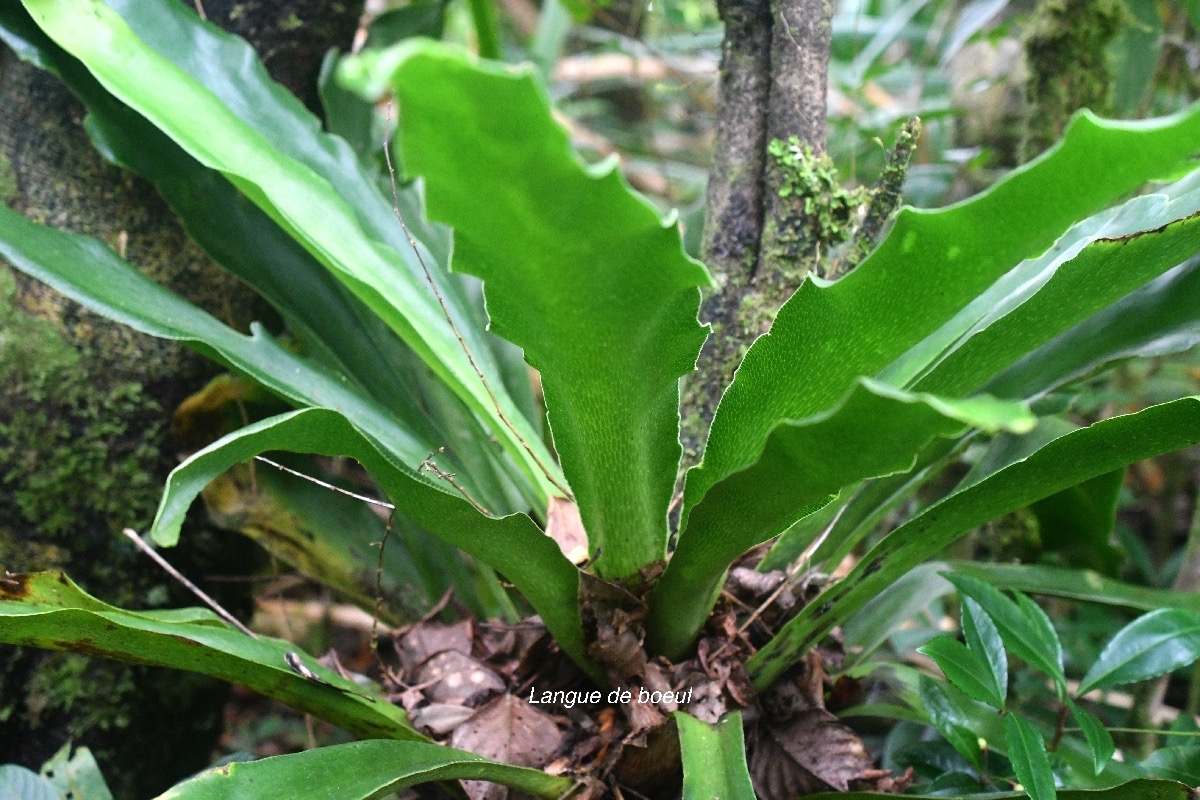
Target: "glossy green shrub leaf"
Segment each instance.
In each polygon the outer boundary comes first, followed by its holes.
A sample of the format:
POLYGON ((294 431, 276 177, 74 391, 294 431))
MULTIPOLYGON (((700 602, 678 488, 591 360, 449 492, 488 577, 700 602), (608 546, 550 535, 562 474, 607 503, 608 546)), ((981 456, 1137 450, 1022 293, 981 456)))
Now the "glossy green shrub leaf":
POLYGON ((1007 655, 1001 636, 990 616, 971 598, 962 598, 961 622, 965 645, 983 660, 986 670, 984 679, 1001 701, 1000 709, 1007 695, 1008 672, 1007 663, 1007 655))
POLYGON ((207 50, 233 40, 219 37, 176 4, 160 0, 122 5, 128 20, 100 0, 29 0, 25 5, 38 25, 65 50, 80 60, 109 92, 152 122, 201 163, 220 172, 300 243, 406 342, 439 378, 488 422, 491 431, 536 484, 551 492, 546 473, 555 474, 555 467, 530 424, 521 416, 495 375, 486 383, 481 377, 486 350, 465 313, 455 319, 453 327, 446 318, 448 292, 434 292, 429 284, 439 280, 431 269, 427 274, 399 230, 384 235, 378 217, 389 208, 376 186, 335 181, 312 166, 284 142, 291 129, 309 130, 292 148, 342 147, 357 176, 357 162, 346 143, 312 142, 319 129, 316 118, 300 116, 295 98, 285 107, 280 102, 230 107, 204 80, 233 84, 238 81, 227 71, 204 70, 207 50), (265 130, 267 120, 254 118, 254 112, 290 114, 282 132, 265 130), (471 354, 465 352, 458 335, 467 336, 471 354))
POLYGON ((960 594, 975 601, 993 622, 1004 644, 1012 654, 1050 676, 1060 688, 1065 687, 1061 644, 1048 618, 1030 599, 1016 592, 1016 600, 1011 600, 998 590, 982 581, 966 576, 948 573, 943 576, 958 588, 960 594))
POLYGON ((114 608, 88 595, 58 571, 11 576, 0 584, 0 640, 7 644, 71 651, 129 662, 196 672, 247 687, 365 737, 418 740, 425 738, 412 729, 402 709, 324 667, 311 658, 298 655, 321 682, 304 678, 288 666, 284 656, 295 651, 294 646, 283 640, 251 636, 228 627, 212 613, 202 608, 135 612, 114 608))
POLYGON ((971 728, 970 722, 954 695, 944 683, 923 674, 920 679, 920 697, 922 706, 934 727, 953 748, 978 770, 983 770, 983 757, 979 744, 979 738, 971 728))
POLYGON ((683 800, 754 800, 755 796, 748 770, 741 716, 740 712, 728 713, 719 722, 710 725, 682 712, 677 712, 673 716, 679 732, 683 770, 683 800))
POLYGON ((382 448, 354 428, 340 413, 326 409, 305 409, 260 421, 230 434, 187 459, 171 473, 151 532, 156 541, 170 543, 176 539, 189 505, 206 485, 233 465, 267 451, 278 450, 333 456, 349 456, 361 463, 396 506, 399 515, 495 568, 517 587, 543 619, 559 646, 585 668, 589 668, 579 610, 579 572, 562 554, 554 540, 544 534, 524 513, 500 518, 486 517, 461 497, 451 495, 397 467, 382 448))
POLYGON ((1036 420, 1021 403, 1000 402, 988 397, 954 400, 902 391, 864 378, 831 410, 808 419, 784 422, 773 430, 757 461, 715 485, 681 522, 680 542, 653 596, 649 634, 651 647, 676 658, 693 639, 711 608, 712 599, 726 569, 743 552, 776 535, 845 486, 872 477, 910 470, 916 453, 935 436, 959 436, 972 427, 990 430, 1029 430, 1036 420))
POLYGON ((1152 776, 1183 782, 1190 786, 1200 786, 1200 746, 1192 745, 1162 747, 1141 762, 1141 766, 1152 776))
POLYGON ((1058 437, 1035 452, 955 492, 903 524, 869 551, 845 579, 827 588, 785 625, 778 635, 749 660, 748 669, 757 687, 767 685, 834 626, 844 621, 900 575, 942 552, 946 546, 978 525, 1074 485, 1154 455, 1185 448, 1200 441, 1200 398, 1190 397, 1151 407, 1135 414, 1114 417, 1058 437))
POLYGON ((161 794, 157 800, 238 800, 268 796, 296 800, 374 800, 415 785, 432 781, 481 780, 499 783, 536 797, 552 799, 562 797, 574 782, 568 777, 551 776, 536 770, 494 762, 466 752, 432 744, 375 740, 329 746, 294 754, 277 756, 249 762, 238 762, 205 771, 161 794))
POLYGON ((1097 717, 1068 698, 1067 703, 1076 722, 1093 753, 1095 775, 1099 775, 1103 770, 1115 751, 1115 745, 1111 735, 1107 729, 1097 717))
POLYGON ((1015 713, 1011 713, 1005 716, 1005 726, 1007 755, 1018 778, 1031 800, 1055 800, 1056 792, 1054 779, 1042 736, 1031 723, 1015 713))
POLYGON ((1018 263, 1043 253, 1066 229, 1153 178, 1170 175, 1188 164, 1200 139, 1199 107, 1177 116, 1151 122, 1103 122, 1086 113, 1075 117, 1060 145, 971 200, 937 211, 902 210, 886 240, 853 272, 828 287, 806 281, 779 313, 769 335, 759 339, 750 349, 715 415, 703 463, 688 475, 684 508, 693 508, 717 481, 753 462, 773 428, 782 420, 810 417, 831 406, 858 376, 876 375, 944 325, 1018 263))
POLYGON ((588 169, 575 156, 565 131, 551 118, 548 97, 531 72, 471 60, 458 49, 423 40, 349 62, 344 71, 372 97, 394 89, 400 105, 399 147, 407 171, 426 180, 430 216, 455 228, 455 269, 482 277, 493 330, 523 348, 527 361, 541 373, 549 426, 587 531, 600 575, 623 578, 666 554, 667 515, 681 451, 678 439, 678 379, 693 368, 706 334, 696 320, 701 288, 710 281, 703 267, 684 254, 677 228, 628 187, 613 163, 588 169))
POLYGON ((1200 613, 1174 609, 1160 609, 1141 616, 1127 625, 1110 640, 1082 680, 1078 692, 1084 694, 1093 689, 1110 687, 1156 677, 1192 663, 1200 658, 1200 613))
POLYGON ((932 658, 951 683, 974 700, 985 703, 999 709, 1004 707, 1004 699, 991 679, 991 670, 983 655, 972 650, 956 639, 946 636, 940 636, 930 640, 917 651, 932 658))

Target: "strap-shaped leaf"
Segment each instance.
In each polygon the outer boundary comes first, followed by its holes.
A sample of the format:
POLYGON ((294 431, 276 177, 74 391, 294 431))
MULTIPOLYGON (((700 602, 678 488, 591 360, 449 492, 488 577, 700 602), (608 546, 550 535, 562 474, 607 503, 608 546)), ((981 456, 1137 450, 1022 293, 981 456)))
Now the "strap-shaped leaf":
POLYGON ((12 576, 0 583, 0 641, 10 644, 80 652, 129 662, 185 670, 240 684, 365 737, 419 740, 425 738, 412 729, 402 709, 300 654, 286 641, 264 637, 254 638, 228 627, 205 608, 134 612, 112 607, 86 594, 60 572, 44 572, 12 576), (313 681, 290 668, 285 657, 293 652, 321 681, 313 681))
POLYGON ((208 770, 171 788, 156 800, 232 800, 236 798, 278 797, 293 800, 370 800, 391 795, 405 788, 432 781, 481 780, 503 784, 527 794, 552 800, 563 796, 571 787, 573 779, 563 776, 552 776, 536 770, 494 762, 464 751, 424 743, 375 740, 348 743, 248 762, 238 762, 208 770))
POLYGON ((1123 628, 1111 639, 1082 680, 1079 689, 1079 694, 1084 694, 1093 689, 1109 687, 1153 678, 1200 660, 1200 613, 1174 609, 1158 609, 1138 618, 1123 628))
POLYGON ((682 712, 673 714, 679 733, 684 776, 683 781, 683 800, 754 800, 755 796, 748 770, 741 712, 730 712, 718 722, 710 725, 682 712))
POLYGON ((524 595, 541 616, 560 647, 586 669, 591 665, 586 656, 578 598, 579 572, 562 554, 555 542, 522 513, 495 519, 480 514, 467 500, 443 492, 399 469, 377 443, 357 430, 339 413, 326 409, 306 409, 263 420, 232 433, 190 457, 172 472, 152 528, 155 541, 170 543, 176 539, 189 505, 207 484, 230 467, 266 451, 279 450, 333 456, 350 456, 363 465, 393 502, 401 516, 490 565, 510 580, 524 595))
POLYGON ((896 530, 868 552, 846 578, 828 588, 785 625, 777 636, 748 661, 748 668, 757 686, 766 686, 834 626, 842 622, 907 570, 943 551, 946 546, 976 526, 1073 485, 1140 460, 1200 443, 1200 398, 1189 397, 1145 409, 1139 413, 1115 417, 1059 437, 1028 456, 948 496, 896 530))
POLYGON ((948 321, 1018 263, 1044 252, 1068 227, 1150 180, 1179 172, 1196 152, 1200 134, 1200 105, 1182 114, 1150 122, 1107 122, 1086 113, 1076 116, 1060 145, 971 200, 937 211, 902 210, 888 238, 854 271, 831 286, 806 281, 780 311, 769 335, 759 339, 750 349, 715 415, 703 463, 688 474, 684 503, 684 515, 721 479, 754 461, 774 427, 782 420, 810 417, 831 406, 857 377, 877 374, 948 321))
POLYGON ((346 386, 338 377, 285 347, 254 325, 251 336, 241 335, 145 276, 93 238, 65 233, 33 223, 0 204, 0 255, 18 269, 100 314, 149 335, 179 341, 256 380, 270 390, 298 405, 332 408, 342 414, 359 429, 388 450, 398 468, 406 468, 414 476, 418 465, 430 454, 426 443, 416 438, 376 402, 346 386))
POLYGON ((540 371, 550 428, 584 523, 600 575, 622 578, 665 555, 668 508, 678 468, 678 378, 692 369, 706 334, 697 321, 701 287, 711 281, 702 266, 684 254, 677 228, 625 184, 614 163, 589 170, 574 155, 565 132, 551 117, 547 95, 531 71, 473 62, 461 51, 434 42, 415 42, 348 64, 346 72, 373 97, 393 88, 401 104, 399 142, 406 170, 425 179, 431 217, 455 226, 455 268, 482 277, 493 330, 523 348, 528 362, 540 371))
MULTIPOLYGON (((556 490, 549 483, 558 470, 528 421, 518 411, 495 374, 485 383, 486 349, 472 333, 469 356, 459 338, 472 330, 469 315, 450 305, 444 288, 435 294, 428 282, 447 282, 421 267, 411 245, 405 245, 403 236, 387 236, 367 217, 387 212, 388 204, 374 186, 336 184, 264 132, 265 121, 252 118, 254 98, 242 95, 248 105, 231 107, 199 78, 237 83, 232 74, 198 71, 208 52, 231 39, 211 36, 214 29, 186 16, 183 8, 164 0, 124 5, 129 21, 100 0, 28 0, 25 5, 38 25, 65 50, 81 60, 107 90, 155 124, 202 164, 219 171, 339 278, 364 304, 385 321, 454 392, 491 425, 492 432, 546 495, 556 490), (172 61, 173 57, 198 70, 196 76, 172 61)), ((356 163, 349 147, 337 139, 351 163, 356 163)), ((317 123, 311 116, 302 122, 315 130, 317 123)), ((300 104, 292 98, 292 112, 300 104)))
POLYGON ((911 377, 889 375, 890 380, 925 391, 953 395, 976 391, 1001 371, 1050 340, 1195 255, 1200 224, 1200 172, 1160 193, 1140 196, 1080 223, 1060 238, 1048 252, 1018 265, 916 350, 929 353, 903 368, 918 373, 911 377))
POLYGON ((957 400, 907 393, 872 380, 863 380, 830 412, 776 426, 757 461, 714 486, 694 509, 680 537, 679 545, 653 596, 649 637, 653 648, 672 657, 678 656, 693 638, 710 609, 724 570, 743 552, 777 534, 848 485, 867 478, 910 470, 920 449, 936 436, 959 436, 969 428, 1027 430, 1036 422, 1024 405, 985 397, 957 400))
MULTIPOLYGON (((151 181, 179 216, 193 239, 215 260, 250 285, 277 309, 308 355, 338 373, 390 411, 429 451, 446 446, 438 461, 491 508, 510 510, 504 487, 510 479, 521 485, 523 476, 511 464, 501 473, 484 427, 462 402, 433 379, 398 337, 309 253, 217 172, 202 165, 141 116, 115 99, 85 68, 46 36, 18 3, 0 5, 0 36, 21 55, 58 75, 87 106, 86 129, 103 156, 151 181)), ((328 169, 336 167, 336 181, 352 184, 358 168, 330 139, 300 123, 309 113, 304 110, 287 130, 292 144, 305 141, 330 144, 328 169)), ((244 44, 230 37, 214 61, 204 61, 204 68, 213 71, 245 67, 244 44)), ((286 107, 287 95, 256 70, 241 70, 244 81, 258 81, 259 99, 286 107)), ((401 195, 402 211, 419 220, 418 206, 411 188, 401 195)), ((417 229, 427 242, 435 239, 437 231, 417 229)), ((447 244, 433 240, 432 251, 447 250, 447 244)), ((209 83, 212 88, 234 91, 228 85, 209 83)), ((237 85, 237 94, 249 91, 244 84, 237 85)))

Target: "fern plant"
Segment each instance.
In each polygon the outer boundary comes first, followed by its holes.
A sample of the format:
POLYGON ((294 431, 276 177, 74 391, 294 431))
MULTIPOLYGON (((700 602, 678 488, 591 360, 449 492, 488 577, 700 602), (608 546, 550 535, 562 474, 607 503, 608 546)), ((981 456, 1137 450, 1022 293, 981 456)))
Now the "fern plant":
MULTIPOLYGON (((684 797, 754 797, 790 797, 804 760, 794 749, 805 725, 827 737, 848 731, 819 708, 765 720, 759 699, 815 670, 810 655, 836 628, 866 619, 893 624, 909 576, 979 524, 1035 503, 1061 504, 1132 462, 1200 442, 1200 398, 1185 397, 1078 429, 1060 418, 1062 387, 1126 358, 1182 350, 1196 341, 1200 224, 1200 109, 1145 123, 1108 122, 1081 113, 1058 146, 976 197, 942 211, 901 210, 888 236, 856 270, 834 282, 809 277, 747 353, 716 411, 701 463, 685 474, 674 532, 670 520, 679 466, 679 384, 692 370, 708 332, 696 319, 708 272, 684 253, 676 226, 630 189, 612 163, 586 167, 575 156, 533 71, 479 61, 446 45, 421 39, 347 60, 341 78, 368 101, 391 96, 400 109, 393 149, 410 184, 392 200, 356 152, 267 77, 248 47, 168 0, 26 0, 0 9, 5 42, 60 75, 89 106, 89 133, 106 156, 154 182, 209 254, 258 290, 287 320, 294 344, 256 327, 245 336, 155 284, 97 241, 52 230, 0 208, 0 257, 94 310, 145 333, 186 342, 293 407, 228 434, 185 460, 171 475, 149 535, 163 548, 177 543, 184 514, 202 489, 232 467, 269 451, 352 457, 369 472, 403 523, 466 553, 510 582, 586 680, 602 693, 687 675, 688 701, 648 703, 653 724, 629 723, 634 733, 678 736, 684 797), (775 540, 756 568, 778 589, 804 567, 829 567, 863 544, 877 522, 975 443, 989 442, 987 453, 955 488, 874 543, 847 576, 801 596, 765 639, 739 639, 741 619, 721 595, 743 553, 775 540), (586 538, 586 567, 549 522, 555 508, 576 509, 586 538), (540 375, 547 437, 513 346, 540 375), (757 730, 747 759, 742 710, 753 709, 757 730), (472 297, 476 281, 482 281, 486 317, 472 297)), ((576 763, 567 775, 499 762, 430 742, 402 709, 277 640, 245 635, 202 609, 132 613, 100 603, 57 573, 14 575, 0 583, 0 640, 194 670, 243 684, 338 724, 367 741, 219 768, 176 786, 166 797, 376 797, 426 780, 494 781, 543 798, 602 788, 600 765, 576 763)), ((1016 735, 989 741, 1035 798, 1055 795, 1039 729, 1021 719, 1016 735)), ((1072 785, 1094 789, 1155 775, 1149 768, 1091 757, 1092 735, 1057 753, 1059 771, 1072 785)), ((358 580, 319 537, 289 551, 297 564, 351 590, 358 580)), ((817 774, 817 789, 879 784, 862 754, 841 772, 817 774)), ((1121 796, 1163 796, 1179 786, 1140 780, 1121 796)), ((1127 596, 1110 590, 1094 597, 1122 605, 1127 596)), ((916 705, 941 730, 944 716, 916 705)), ((1065 592, 1049 580, 1038 591, 1065 592)))

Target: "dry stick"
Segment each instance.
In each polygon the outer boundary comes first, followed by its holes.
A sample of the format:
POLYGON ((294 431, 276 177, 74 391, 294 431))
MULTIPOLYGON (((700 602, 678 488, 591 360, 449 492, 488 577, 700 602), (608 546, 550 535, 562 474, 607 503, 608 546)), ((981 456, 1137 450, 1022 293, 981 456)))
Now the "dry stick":
POLYGON ((203 6, 201 0, 194 0, 194 6, 197 13, 200 19, 204 20, 208 19, 203 6))
MULTIPOLYGON (((431 272, 420 250, 417 241, 400 214, 397 183, 389 147, 385 145, 383 149, 389 173, 393 202, 393 211, 418 261, 443 313, 468 361, 482 384, 499 418, 515 437, 549 482, 567 498, 573 498, 570 490, 557 481, 505 413, 491 387, 467 345, 449 311, 448 306, 435 283, 431 272)), ((389 99, 388 117, 394 117, 394 112, 389 99)))
POLYGON ((475 509, 486 516, 492 517, 496 516, 480 503, 455 480, 455 474, 447 472, 439 468, 433 460, 436 455, 444 451, 444 447, 430 453, 427 457, 419 466, 418 471, 429 470, 438 478, 447 482, 469 501, 475 509))
POLYGON ((259 637, 212 598, 179 572, 146 543, 137 532, 130 528, 126 528, 122 533, 130 539, 145 553, 169 574, 207 605, 223 619, 250 637, 257 639, 259 637))
POLYGON ((297 471, 259 455, 255 459, 287 473, 307 480, 330 490, 370 504, 385 508, 391 511, 395 511, 395 506, 391 503, 355 493, 301 472, 297 471))
POLYGON ((381 539, 378 545, 378 552, 376 570, 376 593, 370 640, 370 647, 381 668, 385 667, 378 652, 377 634, 378 630, 378 622, 382 609, 383 600, 382 589, 382 581, 384 549, 393 527, 395 512, 394 507, 389 516, 381 539))
MULTIPOLYGON (((829 535, 847 506, 843 505, 828 524, 822 533, 804 550, 799 558, 789 566, 785 577, 776 588, 738 629, 736 635, 741 636, 783 592, 790 584, 792 579, 802 568, 806 568, 812 556, 829 535)), ((730 639, 721 645, 709 658, 714 658, 724 651, 735 639, 730 639)))

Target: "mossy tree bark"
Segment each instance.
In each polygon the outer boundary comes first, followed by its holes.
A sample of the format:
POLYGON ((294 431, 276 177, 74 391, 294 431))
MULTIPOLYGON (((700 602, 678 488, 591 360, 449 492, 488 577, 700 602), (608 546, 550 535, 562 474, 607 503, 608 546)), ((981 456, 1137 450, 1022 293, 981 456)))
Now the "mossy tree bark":
MULTIPOLYGON (((169 436, 171 410, 215 374, 211 365, 178 345, 146 337, 98 317, 0 264, 0 469, 0 567, 14 572, 61 568, 101 599, 133 609, 197 603, 118 535, 124 526, 146 530, 166 475, 177 461, 177 445, 169 436)), ((68 740, 91 747, 118 798, 149 797, 208 763, 221 727, 226 687, 198 676, 110 663, 69 654, 0 647, 0 763, 15 761, 35 769, 68 740)), ((192 243, 152 187, 101 161, 81 127, 84 111, 62 84, 0 48, 0 200, 36 221, 98 237, 162 283, 242 329, 253 315, 252 294, 214 266, 192 243)), ((349 45, 361 10, 350 3, 202 0, 209 20, 247 36, 257 45, 274 75, 315 108, 317 73, 326 48, 349 45)), ((246 544, 212 533, 198 519, 170 558, 201 584, 205 575, 245 572, 246 544)), ((208 587, 236 610, 249 610, 246 594, 208 587)))
POLYGON ((718 0, 718 11, 726 27, 721 58, 715 153, 708 186, 703 256, 719 286, 704 302, 701 317, 714 328, 700 358, 698 369, 686 382, 683 402, 685 465, 695 462, 716 405, 746 347, 781 302, 798 286, 808 268, 803 257, 784 262, 776 257, 782 234, 779 222, 792 214, 791 205, 778 195, 786 179, 777 161, 768 155, 768 142, 794 140, 820 154, 825 144, 827 82, 833 3, 828 0, 718 0))

